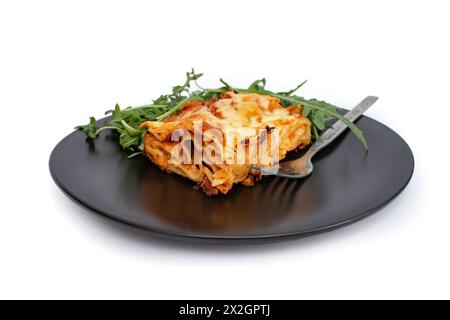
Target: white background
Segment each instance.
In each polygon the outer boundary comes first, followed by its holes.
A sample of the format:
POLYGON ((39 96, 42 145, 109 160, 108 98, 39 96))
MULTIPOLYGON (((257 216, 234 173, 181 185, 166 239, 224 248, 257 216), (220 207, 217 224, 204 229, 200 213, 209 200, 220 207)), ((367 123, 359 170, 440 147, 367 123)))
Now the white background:
POLYGON ((1 121, 0 298, 365 298, 450 298, 450 228, 448 154, 450 48, 449 41, 450 22, 448 1, 124 1, 1 1, 0 6, 0 108, 1 121), (258 77, 268 77, 271 89, 287 89, 305 79, 310 80, 303 90, 304 96, 321 98, 348 108, 370 93, 381 97, 379 101, 367 114, 395 129, 410 145, 415 155, 416 170, 410 185, 394 202, 377 214, 359 223, 331 233, 292 242, 244 247, 203 246, 161 241, 91 214, 65 197, 52 181, 48 169, 48 157, 55 144, 90 115, 100 116, 117 102, 126 105, 145 104, 184 79, 184 74, 191 66, 206 74, 201 84, 215 87, 220 76, 241 86, 258 77))

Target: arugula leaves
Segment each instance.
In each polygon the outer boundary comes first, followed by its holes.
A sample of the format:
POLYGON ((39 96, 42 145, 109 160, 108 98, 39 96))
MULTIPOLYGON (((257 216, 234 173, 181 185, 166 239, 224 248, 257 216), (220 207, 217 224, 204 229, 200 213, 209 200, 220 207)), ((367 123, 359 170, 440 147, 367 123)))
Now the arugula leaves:
POLYGON ((81 130, 91 139, 95 139, 101 131, 108 130, 116 130, 119 134, 119 142, 123 149, 129 151, 133 155, 142 153, 144 146, 143 138, 146 132, 145 128, 139 128, 140 124, 145 121, 154 121, 163 113, 167 112, 170 109, 164 105, 159 105, 153 104, 141 106, 133 108, 129 107, 122 110, 117 103, 114 109, 105 112, 106 115, 110 114, 113 116, 106 126, 98 128, 94 117, 90 117, 90 123, 83 126, 78 126, 75 128, 81 130))
POLYGON ((160 121, 181 109, 185 103, 196 100, 203 101, 210 101, 219 97, 224 93, 231 90, 238 93, 253 93, 272 96, 280 99, 282 105, 286 107, 292 105, 299 105, 303 107, 302 114, 310 119, 312 124, 311 128, 314 139, 318 139, 320 132, 324 130, 326 121, 332 118, 336 118, 344 122, 367 149, 367 143, 361 130, 354 124, 339 113, 336 106, 316 99, 308 99, 294 94, 308 81, 304 81, 291 90, 284 92, 273 92, 266 89, 266 79, 260 79, 255 81, 246 89, 235 88, 222 79, 219 80, 224 86, 214 89, 204 89, 198 85, 196 81, 204 75, 193 70, 187 72, 185 82, 172 88, 172 92, 161 96, 154 100, 152 104, 122 109, 117 104, 113 110, 109 110, 105 114, 111 114, 112 118, 105 126, 98 128, 94 117, 90 117, 89 124, 74 127, 83 131, 89 139, 95 139, 102 130, 115 130, 119 135, 119 142, 123 149, 129 151, 132 157, 143 153, 144 145, 144 136, 146 132, 146 128, 139 128, 140 124, 146 121, 160 121), (191 91, 192 83, 196 86, 197 90, 191 91))

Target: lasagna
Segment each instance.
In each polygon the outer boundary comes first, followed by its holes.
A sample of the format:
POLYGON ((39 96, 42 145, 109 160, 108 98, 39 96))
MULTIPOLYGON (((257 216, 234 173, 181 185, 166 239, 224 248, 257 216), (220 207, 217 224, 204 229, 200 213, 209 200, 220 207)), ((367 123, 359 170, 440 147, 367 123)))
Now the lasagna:
POLYGON ((144 139, 144 154, 162 170, 180 175, 194 181, 209 196, 228 193, 236 183, 251 187, 262 175, 259 170, 252 169, 252 166, 272 166, 285 157, 288 152, 308 146, 311 141, 311 124, 308 118, 302 116, 302 109, 301 105, 282 106, 279 99, 268 95, 235 93, 230 91, 209 102, 197 101, 188 101, 180 110, 160 121, 147 121, 141 124, 141 128, 146 128, 144 139))

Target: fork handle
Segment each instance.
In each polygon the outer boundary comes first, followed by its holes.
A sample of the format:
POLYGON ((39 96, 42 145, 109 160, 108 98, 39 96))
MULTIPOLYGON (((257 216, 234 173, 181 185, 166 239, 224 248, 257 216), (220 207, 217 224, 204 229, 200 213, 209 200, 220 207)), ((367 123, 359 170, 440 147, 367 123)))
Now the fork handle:
MULTIPOLYGON (((312 156, 319 151, 330 144, 332 142, 338 137, 348 128, 346 124, 340 120, 339 120, 330 128, 323 133, 319 138, 311 147, 307 152, 312 156)), ((343 116, 352 122, 355 122, 363 113, 377 101, 378 97, 373 96, 369 96, 364 99, 356 106, 351 110, 343 116)))

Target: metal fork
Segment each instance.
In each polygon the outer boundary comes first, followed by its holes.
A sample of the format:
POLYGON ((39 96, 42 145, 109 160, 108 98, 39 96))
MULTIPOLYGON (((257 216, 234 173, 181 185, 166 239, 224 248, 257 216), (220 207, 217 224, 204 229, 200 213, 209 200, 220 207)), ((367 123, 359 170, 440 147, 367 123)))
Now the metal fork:
MULTIPOLYGON (((297 159, 279 163, 279 169, 275 172, 257 166, 250 166, 249 168, 260 170, 263 175, 274 175, 287 178, 296 179, 304 178, 310 175, 313 170, 312 157, 319 151, 326 147, 345 131, 348 128, 346 124, 339 120, 330 128, 323 133, 319 138, 308 150, 303 156, 297 159)), ((368 96, 355 107, 344 115, 345 117, 352 122, 356 121, 365 111, 377 101, 378 97, 372 96, 368 96)))

